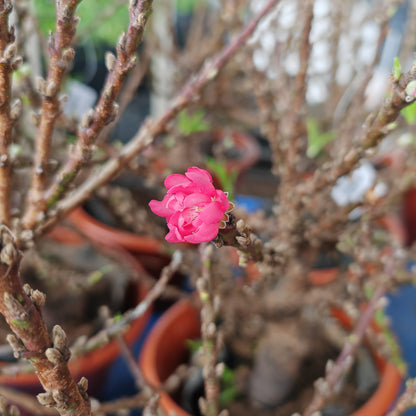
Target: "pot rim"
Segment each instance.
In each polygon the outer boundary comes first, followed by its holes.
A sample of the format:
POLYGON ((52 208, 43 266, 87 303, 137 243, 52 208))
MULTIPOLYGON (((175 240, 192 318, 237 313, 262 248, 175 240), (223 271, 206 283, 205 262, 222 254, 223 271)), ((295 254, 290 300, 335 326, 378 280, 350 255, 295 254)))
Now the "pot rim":
MULTIPOLYGON (((162 381, 157 370, 157 356, 159 344, 170 345, 162 340, 169 328, 178 325, 177 320, 189 317, 195 321, 193 325, 198 325, 199 314, 197 310, 189 300, 183 299, 168 309, 155 325, 145 342, 139 360, 139 365, 147 382, 157 389, 161 387, 162 381)), ((380 416, 384 415, 389 406, 397 395, 401 385, 402 377, 398 369, 394 364, 384 361, 381 357, 377 356, 375 361, 382 364, 378 366, 380 381, 376 390, 371 396, 368 401, 353 413, 349 416, 380 416)), ((168 415, 172 412, 179 416, 191 416, 183 409, 164 391, 160 391, 160 402, 162 407, 168 415)), ((373 350, 373 354, 377 355, 373 350)))
POLYGON ((166 254, 164 246, 159 240, 155 238, 137 234, 127 231, 115 228, 105 224, 99 221, 86 212, 84 208, 78 207, 69 214, 68 218, 71 223, 78 228, 79 231, 93 241, 95 241, 100 244, 110 246, 119 246, 125 249, 146 254, 166 254))

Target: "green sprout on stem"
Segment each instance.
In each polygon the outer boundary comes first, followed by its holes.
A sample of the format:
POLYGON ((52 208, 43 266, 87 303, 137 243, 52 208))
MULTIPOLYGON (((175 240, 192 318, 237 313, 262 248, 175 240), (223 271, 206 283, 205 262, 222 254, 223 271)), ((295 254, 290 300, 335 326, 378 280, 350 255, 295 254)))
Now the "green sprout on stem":
POLYGON ((177 122, 177 126, 181 134, 185 135, 189 135, 193 133, 201 132, 209 130, 209 125, 204 119, 205 113, 202 109, 198 109, 191 114, 186 110, 182 110, 178 115, 177 122))
POLYGON ((319 155, 326 144, 330 142, 334 139, 334 135, 331 131, 323 133, 320 131, 318 123, 314 118, 307 118, 306 123, 308 142, 307 152, 306 153, 309 158, 314 158, 319 155))
POLYGON ((206 157, 205 162, 210 171, 216 176, 218 180, 223 191, 228 193, 229 200, 234 200, 234 191, 239 172, 236 170, 229 171, 225 163, 217 161, 217 160, 211 157, 206 157))

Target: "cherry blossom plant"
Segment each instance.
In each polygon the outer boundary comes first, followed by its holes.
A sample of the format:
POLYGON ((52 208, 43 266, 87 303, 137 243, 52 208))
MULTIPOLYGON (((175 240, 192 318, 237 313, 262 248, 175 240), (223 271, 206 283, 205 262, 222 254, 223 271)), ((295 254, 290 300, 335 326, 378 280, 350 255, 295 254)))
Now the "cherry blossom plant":
MULTIPOLYGON (((318 322, 331 336, 335 333, 341 351, 337 360, 329 361, 308 405, 302 404, 304 416, 317 415, 338 389, 365 334, 385 356, 393 356, 385 337, 372 336, 371 318, 383 305, 384 294, 402 282, 414 279, 414 272, 405 267, 415 251, 379 226, 386 214, 401 211, 397 201, 414 182, 416 161, 414 127, 405 124, 400 112, 415 103, 416 64, 408 61, 414 48, 416 4, 408 1, 409 14, 397 60, 383 57, 392 17, 401 1, 385 0, 371 8, 366 1, 286 0, 204 2, 196 7, 185 44, 174 40, 172 1, 141 0, 115 1, 114 6, 124 7, 128 22, 114 49, 105 53, 106 76, 96 102, 81 118, 65 112, 65 82, 76 57, 78 0, 56 0, 56 23, 47 40, 39 32, 30 0, 0 0, 0 311, 13 333, 7 337, 17 359, 30 362, 44 390, 37 398, 0 388, 5 398, 39 414, 83 415, 113 413, 141 405, 148 416, 158 414, 158 393, 143 380, 131 354, 119 335, 124 327, 147 310, 157 297, 176 290, 167 284, 178 268, 190 273, 198 293, 204 354, 205 397, 199 401, 202 414, 212 416, 224 415, 219 406, 219 378, 224 368, 217 360, 225 338, 239 344, 239 350, 252 352, 275 318, 301 317, 318 322), (226 192, 215 188, 210 172, 192 165, 184 174, 166 168, 165 195, 162 200, 145 201, 156 215, 166 218, 168 233, 163 244, 173 251, 172 243, 192 243, 180 245, 144 300, 134 310, 113 321, 104 332, 104 339, 118 338, 137 384, 146 387, 133 398, 110 403, 90 403, 86 379, 74 380, 67 366, 71 355, 64 330, 57 324, 50 335, 41 314, 46 298, 38 289, 21 284, 20 263, 27 249, 38 245, 38 241, 103 186, 109 184, 125 170, 135 170, 161 136, 168 135, 179 113, 203 109, 210 125, 250 129, 265 140, 271 168, 255 179, 253 188, 261 188, 265 177, 274 179, 266 194, 274 206, 267 212, 248 213, 229 200, 226 192), (154 111, 124 145, 107 142, 142 79, 148 74, 154 84, 154 111), (381 195, 371 187, 339 207, 333 197, 335 184, 342 182, 360 166, 371 162, 384 191, 381 195), (328 286, 312 289, 310 277, 318 254, 328 250, 332 253, 338 248, 352 259, 347 270, 328 286), (346 309, 353 323, 353 334, 340 340, 327 318, 333 306, 346 309), (241 266, 257 272, 242 284, 232 279, 237 264, 234 251, 216 250, 212 245, 238 250, 241 266), (393 157, 405 142, 400 155, 402 163, 387 165, 378 148, 386 148, 393 157), (319 144, 310 152, 311 119, 319 144), (389 61, 390 78, 379 74, 389 61), (149 21, 151 31, 144 36, 149 21), (157 13, 151 21, 152 7, 157 13)), ((302 361, 306 342, 300 326, 292 326, 288 345, 282 339, 275 351, 279 359, 283 350, 292 358, 284 363, 293 369, 302 361)), ((396 416, 412 403, 416 389, 413 381, 390 414, 396 416)), ((113 12, 97 13, 97 24, 105 26, 113 12)), ((5 414, 14 412, 0 399, 5 414)), ((146 178, 159 178, 150 171, 146 178)), ((288 374, 287 385, 295 375, 288 374)))

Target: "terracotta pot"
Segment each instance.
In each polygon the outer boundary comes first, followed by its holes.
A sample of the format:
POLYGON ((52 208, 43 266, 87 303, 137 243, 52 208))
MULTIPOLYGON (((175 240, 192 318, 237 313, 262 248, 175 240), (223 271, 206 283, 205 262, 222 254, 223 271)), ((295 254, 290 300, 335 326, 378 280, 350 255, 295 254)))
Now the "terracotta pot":
MULTIPOLYGON (((147 382, 155 388, 159 388, 168 377, 181 364, 187 361, 189 357, 189 350, 186 345, 186 341, 190 339, 195 339, 200 337, 200 326, 199 311, 188 301, 184 300, 178 302, 170 308, 164 314, 155 325, 145 342, 140 355, 140 367, 147 382)), ((162 389, 159 393, 160 397, 160 405, 167 415, 174 414, 178 416, 191 416, 186 412, 166 393, 162 389)))
POLYGON ((80 207, 74 210, 68 217, 69 221, 84 235, 98 244, 110 247, 120 247, 126 250, 133 255, 141 264, 146 271, 155 277, 159 277, 161 269, 170 262, 170 256, 165 246, 160 240, 147 236, 136 234, 109 226, 97 220, 80 207))
MULTIPOLYGON (((84 375, 89 381, 88 394, 96 397, 99 393, 105 381, 106 376, 111 366, 120 355, 120 347, 115 339, 104 345, 96 348, 89 352, 70 360, 68 364, 73 378, 77 381, 84 375)), ((12 375, 0 374, 0 384, 6 386, 31 394, 36 394, 43 391, 35 372, 28 372, 12 375)), ((64 226, 60 226, 48 236, 61 243, 72 245, 79 246, 85 243, 85 239, 74 231, 64 226)), ((127 307, 131 308, 138 304, 148 294, 148 289, 146 285, 133 282, 127 286, 124 300, 127 307)), ((138 339, 143 330, 151 312, 149 309, 145 314, 135 320, 131 323, 123 334, 124 338, 129 345, 138 339)), ((141 265, 136 261, 126 257, 126 261, 132 262, 132 267, 137 268, 141 270, 141 265)), ((124 254, 119 248, 118 252, 119 256, 124 256, 124 254)), ((7 364, 4 362, 0 362, 0 367, 7 364)), ((22 412, 26 416, 28 413, 22 412)))
MULTIPOLYGON (((158 321, 148 337, 142 350, 139 364, 146 379, 155 389, 159 388, 177 366, 186 361, 189 355, 186 344, 186 340, 198 338, 200 334, 199 312, 189 301, 183 300, 171 307, 158 321)), ((401 377, 397 368, 393 365, 384 361, 374 353, 380 374, 380 382, 378 388, 367 402, 350 416, 383 416, 397 395, 401 384, 401 377)), ((182 409, 166 392, 160 391, 160 404, 163 410, 167 415, 190 416, 187 412, 182 409)), ((349 325, 347 317, 339 311, 334 314, 344 325, 349 325)))

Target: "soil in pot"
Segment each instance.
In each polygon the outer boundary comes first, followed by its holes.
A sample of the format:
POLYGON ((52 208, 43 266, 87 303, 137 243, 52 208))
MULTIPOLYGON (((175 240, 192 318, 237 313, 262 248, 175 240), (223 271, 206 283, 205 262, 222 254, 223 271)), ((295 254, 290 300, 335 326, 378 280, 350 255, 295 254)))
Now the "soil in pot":
MULTIPOLYGON (((41 312, 50 331, 55 324, 61 325, 67 334, 70 347, 74 342, 90 337, 105 327, 107 319, 134 307, 145 294, 145 287, 132 280, 130 270, 121 263, 116 262, 112 256, 120 258, 122 255, 120 251, 103 253, 97 252, 96 248, 88 244, 62 244, 50 240, 41 243, 39 250, 27 252, 22 260, 21 277, 23 283, 27 283, 46 294, 46 302, 41 312)), ((96 396, 99 390, 107 370, 118 354, 118 344, 114 341, 71 359, 69 365, 71 373, 77 379, 85 375, 89 380, 89 393, 96 396)), ((13 375, 4 372, 0 376, 0 382, 33 393, 40 391, 40 386, 35 373, 21 373, 13 375)), ((126 340, 131 343, 141 332, 148 314, 131 324, 125 333, 126 340)), ((0 338, 5 344, 5 336, 11 332, 2 317, 0 329, 0 338)), ((12 356, 0 357, 4 361, 12 356)))
MULTIPOLYGON (((312 382, 324 374, 327 359, 336 357, 338 353, 337 346, 329 342, 327 337, 318 338, 319 332, 314 327, 307 330, 308 348, 305 348, 305 328, 295 327, 287 321, 271 324, 258 343, 257 352, 251 362, 238 356, 231 361, 238 393, 234 400, 224 406, 229 410, 231 415, 240 415, 285 416, 303 408, 308 404, 313 393, 312 382), (287 336, 283 337, 282 329, 287 336)), ((186 341, 199 330, 198 313, 189 303, 182 302, 171 309, 172 314, 162 318, 150 336, 144 348, 141 358, 141 365, 145 376, 154 386, 158 386, 189 354, 186 341), (182 325, 178 330, 172 328, 182 325), (169 340, 163 337, 169 334, 169 340), (170 348, 163 348, 167 343, 170 348), (155 367, 151 368, 153 362, 155 367)), ((326 406, 322 414, 329 416, 345 416, 359 414, 353 412, 369 398, 377 387, 377 377, 376 365, 367 350, 363 348, 359 351, 357 364, 343 386, 342 393, 326 406)), ((189 381, 172 397, 162 394, 161 405, 166 412, 173 411, 182 416, 191 414, 198 415, 198 404, 183 404, 183 391, 189 397, 196 397, 201 390, 201 376, 198 381, 191 380, 195 390, 194 394, 189 394, 189 381)), ((385 392, 385 382, 390 383, 387 389, 393 396, 399 387, 400 378, 389 370, 382 373, 381 383, 385 392)), ((382 416, 387 408, 385 404, 383 413, 379 411, 367 414, 382 416)))

